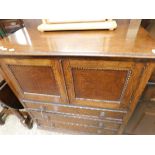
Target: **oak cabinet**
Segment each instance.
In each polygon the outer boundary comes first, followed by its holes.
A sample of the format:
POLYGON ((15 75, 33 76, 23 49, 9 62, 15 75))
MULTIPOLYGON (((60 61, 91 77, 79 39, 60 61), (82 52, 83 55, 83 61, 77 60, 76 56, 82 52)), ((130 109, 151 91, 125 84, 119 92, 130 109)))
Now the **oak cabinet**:
POLYGON ((55 128, 67 128, 87 133, 86 130, 90 133, 99 134, 114 134, 118 133, 120 129, 125 122, 124 119, 127 115, 131 106, 132 99, 136 90, 143 68, 144 64, 142 63, 131 61, 119 61, 93 58, 53 57, 55 58, 47 57, 46 58, 40 57, 28 57, 20 58, 17 57, 13 58, 3 58, 1 62, 2 71, 5 77, 12 86, 18 97, 22 102, 25 108, 30 114, 39 127, 53 129, 50 124, 55 124, 55 128))

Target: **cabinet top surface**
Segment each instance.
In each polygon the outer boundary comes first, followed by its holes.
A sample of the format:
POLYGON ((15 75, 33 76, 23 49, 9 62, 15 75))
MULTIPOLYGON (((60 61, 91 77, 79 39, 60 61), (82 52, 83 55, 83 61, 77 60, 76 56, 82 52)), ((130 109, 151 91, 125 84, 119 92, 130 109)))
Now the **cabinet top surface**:
POLYGON ((72 31, 46 32, 39 32, 36 27, 41 24, 41 20, 24 20, 25 27, 19 30, 5 38, 0 41, 0 46, 3 46, 7 48, 14 48, 16 51, 4 51, 0 50, 0 55, 25 55, 30 56, 34 55, 39 56, 86 56, 109 57, 113 57, 146 58, 155 58, 155 52, 153 54, 153 48, 155 50, 155 39, 151 38, 148 32, 144 28, 140 27, 138 31, 136 29, 133 24, 130 23, 130 20, 117 20, 118 25, 117 29, 113 31, 106 30, 72 31))

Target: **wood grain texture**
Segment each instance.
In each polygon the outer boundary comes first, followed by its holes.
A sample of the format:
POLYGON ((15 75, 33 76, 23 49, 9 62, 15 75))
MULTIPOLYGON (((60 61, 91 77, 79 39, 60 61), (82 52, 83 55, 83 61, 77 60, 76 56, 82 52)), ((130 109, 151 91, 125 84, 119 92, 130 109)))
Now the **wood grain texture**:
POLYGON ((64 71, 67 87, 70 103, 73 104, 88 106, 91 106, 103 108, 111 108, 120 109, 127 108, 132 94, 135 88, 135 84, 141 72, 143 65, 141 64, 136 63, 132 62, 125 62, 97 60, 74 59, 63 60, 63 65, 64 71))
POLYGON ((81 98, 99 100, 103 100, 120 101, 121 97, 123 93, 124 84, 126 81, 128 71, 126 70, 116 70, 96 69, 90 68, 92 69, 86 68, 72 68, 72 74, 74 86, 75 93, 75 97, 77 98, 81 98))
POLYGON ((36 100, 52 102, 61 103, 67 103, 67 98, 63 75, 59 61, 59 58, 58 60, 54 59, 29 59, 27 58, 21 59, 5 58, 7 59, 3 59, 2 66, 3 70, 11 79, 12 84, 18 93, 18 97, 20 98, 32 100, 36 100))
POLYGON ((44 94, 51 95, 60 96, 60 92, 59 92, 55 78, 55 76, 51 67, 39 66, 34 66, 16 65, 8 65, 10 70, 18 82, 20 86, 24 93, 31 93, 44 94))
POLYGON ((114 31, 108 31, 104 30, 96 31, 70 31, 52 32, 48 32, 42 33, 37 30, 37 26, 41 23, 41 20, 24 20, 25 28, 24 28, 4 39, 0 41, 0 45, 9 48, 14 48, 15 50, 14 52, 8 51, 0 51, 0 55, 26 55, 33 56, 31 55, 54 56, 85 56, 110 57, 145 58, 155 58, 155 54, 152 53, 152 49, 155 49, 155 42, 145 30, 141 26, 136 36, 132 33, 134 29, 133 25, 130 26, 130 20, 117 20, 118 28, 114 31), (131 35, 127 35, 130 33, 131 31, 131 35))

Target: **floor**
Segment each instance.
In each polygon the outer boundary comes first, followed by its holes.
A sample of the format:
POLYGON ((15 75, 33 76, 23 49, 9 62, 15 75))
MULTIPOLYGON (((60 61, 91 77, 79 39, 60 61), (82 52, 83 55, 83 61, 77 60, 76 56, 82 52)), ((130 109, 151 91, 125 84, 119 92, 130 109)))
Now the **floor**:
MULTIPOLYGON (((0 135, 63 135, 63 133, 53 132, 48 131, 44 130, 37 129, 37 125, 35 123, 32 129, 30 130, 23 126, 20 122, 18 118, 14 115, 9 115, 6 120, 6 121, 5 125, 0 126, 0 135)), ((1 112, 1 108, 0 106, 0 110, 1 112)))

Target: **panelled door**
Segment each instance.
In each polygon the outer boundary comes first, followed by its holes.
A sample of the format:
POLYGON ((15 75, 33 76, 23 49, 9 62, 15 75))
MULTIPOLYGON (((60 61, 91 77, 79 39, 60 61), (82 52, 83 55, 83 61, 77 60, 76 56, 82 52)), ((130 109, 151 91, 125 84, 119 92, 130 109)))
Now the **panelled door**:
POLYGON ((62 68, 60 62, 59 64, 59 59, 51 58, 18 58, 6 58, 4 59, 3 59, 1 64, 3 71, 7 75, 9 80, 11 81, 14 88, 18 93, 20 98, 29 100, 40 101, 44 101, 58 103, 68 103, 65 84, 64 79, 62 68))
POLYGON ((96 60, 82 59, 78 59, 74 58, 76 59, 69 59, 64 61, 63 64, 64 71, 67 87, 70 103, 70 104, 79 105, 98 107, 105 108, 111 108, 122 109, 127 108, 130 102, 132 95, 134 95, 134 91, 136 91, 136 86, 140 76, 143 66, 141 63, 116 61, 96 60))

